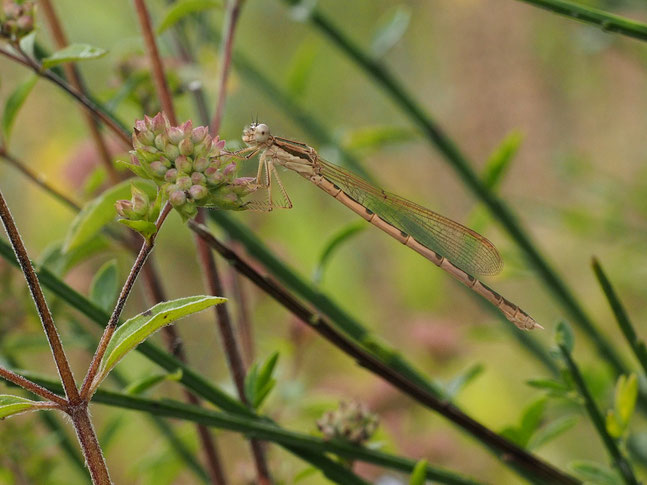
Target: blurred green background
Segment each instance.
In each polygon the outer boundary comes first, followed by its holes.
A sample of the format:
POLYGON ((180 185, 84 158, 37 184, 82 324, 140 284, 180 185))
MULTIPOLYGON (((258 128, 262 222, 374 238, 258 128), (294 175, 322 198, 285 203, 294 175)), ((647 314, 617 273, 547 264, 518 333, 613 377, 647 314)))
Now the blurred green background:
MULTIPOLYGON (((598 255, 640 332, 647 317, 647 143, 647 45, 603 32, 513 0, 410 1, 334 0, 317 5, 351 38, 369 52, 381 27, 398 16, 405 33, 378 55, 458 144, 479 171, 507 135, 518 132, 523 139, 498 191, 595 321, 631 363, 631 357, 590 268, 590 257, 598 255)), ((506 263, 503 273, 485 282, 529 312, 547 329, 530 333, 531 338, 550 348, 555 323, 566 316, 512 242, 391 99, 318 32, 281 1, 248 0, 243 8, 235 49, 329 131, 338 144, 356 157, 383 187, 477 229, 495 243, 506 263)), ((543 395, 524 381, 549 374, 471 294, 433 265, 370 226, 340 247, 324 270, 321 289, 434 380, 445 383, 478 363, 484 370, 458 395, 457 402, 467 413, 497 431, 518 423, 523 409, 543 395)), ((315 433, 315 419, 342 400, 360 399, 381 417, 381 427, 375 440, 389 451, 461 471, 492 483, 518 483, 518 479, 470 438, 362 369, 300 324, 265 295, 242 280, 252 323, 256 357, 280 350, 279 383, 263 410, 286 428, 315 433)), ((77 201, 92 197, 82 189, 98 162, 76 105, 53 86, 40 80, 18 116, 9 150, 77 201)), ((282 177, 295 206, 290 211, 233 214, 303 276, 311 279, 325 245, 337 232, 357 219, 350 211, 296 175, 287 172, 282 177)), ((70 39, 109 49, 107 57, 80 65, 90 89, 104 102, 114 98, 120 83, 115 66, 127 58, 145 60, 131 1, 80 2, 62 0, 55 2, 70 39)), ((115 483, 195 483, 153 427, 135 413, 94 406, 93 415, 115 483)), ((0 483, 84 483, 84 478, 66 460, 53 436, 29 414, 0 424, 0 483)), ((242 127, 258 116, 276 134, 308 143, 333 162, 344 162, 337 147, 317 141, 244 72, 233 70, 221 133, 231 147, 239 146, 242 127)), ((2 187, 33 259, 64 238, 74 214, 4 163, 0 167, 2 187)), ((20 366, 56 375, 45 341, 20 275, 1 261, 2 291, 0 306, 0 346, 20 356, 20 366)), ((155 255, 169 298, 204 293, 192 236, 173 213, 159 237, 155 255)), ((212 316, 206 313, 179 324, 191 364, 228 389, 233 390, 212 316)), ((188 25, 198 62, 190 66, 173 59, 172 39, 165 33, 159 41, 173 78, 184 86, 200 82, 214 105, 219 48, 188 25)), ((606 453, 586 419, 536 453, 562 469, 575 459, 606 460, 606 453)), ((575 355, 594 384, 602 408, 610 404, 613 377, 584 337, 578 334, 575 355)), ((237 434, 216 433, 232 484, 254 477, 248 449, 237 434)), ((132 255, 113 248, 72 269, 65 281, 85 294, 92 276, 104 262, 117 256, 122 279, 130 267, 132 255)), ((53 302, 78 377, 90 358, 68 322, 84 318, 53 302)), ((307 466, 273 446, 269 448, 271 466, 276 478, 288 483, 307 466)), ((29 73, 0 57, 0 94, 4 100, 29 73)), ((585 2, 645 22, 647 9, 642 1, 585 2)), ((139 355, 131 355, 118 368, 131 379, 157 370, 139 355)), ((178 118, 200 122, 188 93, 178 96, 178 118)), ((129 127, 141 114, 134 104, 123 101, 116 112, 129 127)), ((551 401, 546 416, 581 415, 577 407, 551 401)), ((130 316, 145 309, 142 288, 137 288, 123 315, 130 316)), ((194 427, 187 423, 173 423, 191 448, 197 448, 194 427)), ((170 382, 154 389, 154 396, 182 397, 178 386, 170 382)), ((355 470, 374 480, 397 476, 360 464, 355 470)), ((223 11, 216 9, 200 14, 204 23, 221 28, 223 11)), ((150 1, 154 22, 162 18, 166 3, 150 1)), ((52 48, 48 28, 39 21, 39 41, 52 48)), ((228 292, 236 276, 220 261, 228 292)), ((324 479, 310 475, 303 483, 325 483, 324 479)))

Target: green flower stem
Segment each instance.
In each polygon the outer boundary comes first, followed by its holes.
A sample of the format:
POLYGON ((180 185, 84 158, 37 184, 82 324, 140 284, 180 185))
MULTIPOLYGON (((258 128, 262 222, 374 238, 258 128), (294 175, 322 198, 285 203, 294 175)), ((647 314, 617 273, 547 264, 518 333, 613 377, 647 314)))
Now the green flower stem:
POLYGON ((629 462, 625 459, 617 445, 616 441, 611 437, 607 431, 604 418, 597 407, 576 364, 571 355, 568 349, 565 345, 559 344, 559 348, 570 373, 577 388, 584 401, 585 407, 603 443, 612 459, 614 465, 620 473, 624 481, 628 485, 639 485, 629 462))
POLYGON ((204 227, 194 222, 190 222, 190 227, 242 274, 285 307, 312 329, 321 335, 342 351, 353 358, 359 365, 374 373, 417 401, 448 419, 489 447, 500 457, 505 457, 505 461, 517 467, 527 474, 545 477, 555 483, 568 483, 569 477, 533 456, 474 420, 449 402, 430 393, 396 371, 376 355, 336 329, 325 317, 313 313, 279 286, 257 272, 234 252, 221 243, 204 227))
POLYGON ((592 258, 592 266, 595 274, 616 318, 619 327, 633 352, 643 369, 643 371, 647 376, 647 349, 644 342, 640 340, 630 320, 624 307, 620 301, 614 289, 603 270, 597 258, 592 258))
MULTIPOLYGON (((421 130, 432 144, 439 150, 450 165, 458 174, 465 184, 490 210, 535 267, 544 283, 584 332, 594 343, 598 351, 611 365, 618 374, 625 373, 627 369, 619 354, 588 316, 571 291, 538 250, 513 213, 501 199, 484 184, 467 159, 461 152, 455 142, 449 138, 389 70, 372 58, 333 25, 329 19, 315 8, 309 17, 309 21, 320 30, 347 56, 393 99, 396 103, 421 130)), ((297 0, 283 0, 293 6, 297 0)))
MULTIPOLYGON (((416 461, 371 449, 354 445, 340 440, 327 440, 309 435, 283 429, 259 417, 248 418, 229 413, 213 411, 183 403, 165 399, 161 401, 104 390, 98 390, 94 397, 95 402, 121 408, 144 412, 163 417, 174 418, 196 422, 221 429, 230 430, 261 439, 278 443, 282 445, 317 453, 321 456, 329 452, 350 460, 357 460, 400 471, 410 473, 416 465, 416 461)), ((478 485, 483 483, 449 471, 427 466, 427 478, 447 484, 478 485)), ((53 380, 34 374, 28 374, 32 380, 53 391, 60 389, 60 384, 53 380)))
POLYGON ((638 22, 578 3, 564 0, 518 0, 526 3, 576 20, 596 26, 607 32, 611 32, 642 40, 647 40, 647 25, 643 23, 638 22))

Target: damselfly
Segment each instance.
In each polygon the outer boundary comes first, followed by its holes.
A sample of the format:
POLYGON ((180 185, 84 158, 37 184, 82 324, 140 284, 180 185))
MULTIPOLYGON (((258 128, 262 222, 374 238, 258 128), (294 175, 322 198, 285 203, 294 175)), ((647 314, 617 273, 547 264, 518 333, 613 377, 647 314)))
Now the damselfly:
POLYGON ((497 250, 489 240, 467 227, 396 195, 375 187, 368 182, 348 171, 321 158, 313 148, 305 144, 271 135, 267 124, 254 123, 244 129, 242 140, 249 146, 233 155, 250 158, 260 152, 256 183, 259 188, 267 189, 267 201, 253 200, 247 204, 248 209, 269 211, 277 207, 289 208, 293 206, 277 174, 275 165, 279 165, 296 172, 317 186, 369 222, 426 258, 493 304, 513 323, 521 329, 543 328, 523 310, 471 275, 494 275, 501 271, 503 263, 497 250), (272 186, 275 181, 282 200, 274 201, 272 197, 272 186))

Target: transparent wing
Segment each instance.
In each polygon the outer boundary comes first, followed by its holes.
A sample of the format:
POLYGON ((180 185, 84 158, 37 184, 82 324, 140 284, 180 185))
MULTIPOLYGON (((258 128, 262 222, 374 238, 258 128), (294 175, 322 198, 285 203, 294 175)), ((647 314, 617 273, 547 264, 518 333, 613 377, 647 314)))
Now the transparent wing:
POLYGON ((469 274, 492 275, 500 272, 503 265, 502 259, 494 246, 489 240, 472 230, 458 223, 403 198, 375 187, 359 177, 344 169, 318 158, 321 168, 321 175, 337 185, 349 196, 357 202, 375 213, 394 227, 410 235, 421 244, 443 256, 469 274))

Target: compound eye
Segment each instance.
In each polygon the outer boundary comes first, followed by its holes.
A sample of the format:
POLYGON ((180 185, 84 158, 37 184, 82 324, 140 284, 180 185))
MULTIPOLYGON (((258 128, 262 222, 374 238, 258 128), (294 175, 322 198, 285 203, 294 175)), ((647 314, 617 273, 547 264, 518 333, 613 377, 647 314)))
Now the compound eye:
POLYGON ((266 141, 269 137, 270 136, 270 132, 269 127, 265 124, 258 124, 255 128, 255 137, 257 141, 262 142, 266 141))

